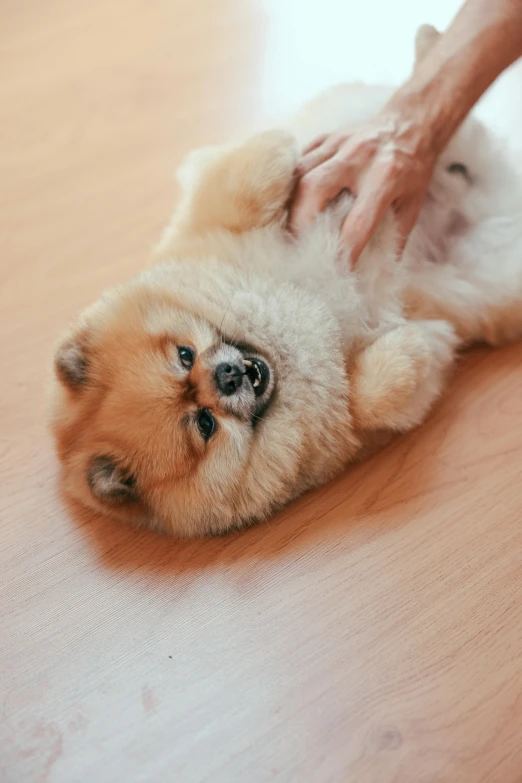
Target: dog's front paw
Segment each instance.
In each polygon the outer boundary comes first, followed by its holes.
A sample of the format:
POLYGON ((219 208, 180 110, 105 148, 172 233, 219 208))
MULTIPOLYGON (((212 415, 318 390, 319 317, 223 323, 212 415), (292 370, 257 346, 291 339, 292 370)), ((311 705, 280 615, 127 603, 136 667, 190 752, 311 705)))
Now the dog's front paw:
POLYGON ((412 322, 406 327, 416 332, 415 345, 410 343, 412 366, 416 367, 417 374, 416 383, 412 386, 410 397, 406 405, 396 412, 396 429, 408 430, 418 425, 425 419, 433 405, 442 392, 446 383, 449 371, 453 365, 455 352, 459 341, 455 331, 451 324, 442 320, 412 322))
POLYGON ((241 144, 223 147, 211 147, 198 150, 190 154, 178 172, 178 178, 184 189, 184 196, 173 221, 176 225, 177 233, 191 233, 211 229, 222 229, 238 233, 265 226, 279 218, 282 214, 292 192, 295 180, 298 155, 297 144, 293 136, 285 131, 275 130, 256 135, 241 144))
POLYGON ((244 198, 247 208, 251 210, 250 224, 254 227, 266 225, 276 219, 283 211, 292 193, 294 187, 299 153, 297 143, 293 135, 283 130, 272 130, 257 135, 251 138, 242 146, 234 149, 232 162, 236 172, 236 192, 238 197, 244 198))
POLYGON ((419 424, 425 417, 442 390, 449 368, 452 364, 457 338, 451 325, 443 321, 418 321, 397 327, 379 338, 358 356, 355 365, 353 381, 354 412, 360 427, 364 429, 390 429, 398 431, 405 431, 419 424))

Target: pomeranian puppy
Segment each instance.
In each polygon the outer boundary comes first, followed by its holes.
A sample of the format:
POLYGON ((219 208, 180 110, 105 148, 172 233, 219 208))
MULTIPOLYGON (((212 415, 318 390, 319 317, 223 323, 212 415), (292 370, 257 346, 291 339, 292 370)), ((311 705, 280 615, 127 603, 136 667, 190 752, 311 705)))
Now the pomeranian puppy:
MULTIPOLYGON (((408 430, 422 422, 442 390, 458 347, 479 340, 494 343, 518 337, 522 330, 522 187, 521 175, 498 142, 470 117, 440 159, 419 220, 399 265, 396 261, 393 219, 386 219, 352 273, 339 240, 339 227, 351 204, 348 197, 337 202, 302 236, 293 239, 286 230, 287 205, 294 186, 299 147, 319 133, 371 117, 392 91, 361 86, 336 88, 307 107, 290 131, 270 131, 233 146, 193 152, 180 172, 184 195, 158 247, 159 263, 131 281, 109 291, 84 312, 56 351, 52 421, 66 491, 81 503, 100 512, 182 536, 218 534, 262 520, 304 492, 331 479, 347 465, 385 443, 394 433, 408 430)), ((424 26, 416 37, 418 58, 438 33, 424 26)))

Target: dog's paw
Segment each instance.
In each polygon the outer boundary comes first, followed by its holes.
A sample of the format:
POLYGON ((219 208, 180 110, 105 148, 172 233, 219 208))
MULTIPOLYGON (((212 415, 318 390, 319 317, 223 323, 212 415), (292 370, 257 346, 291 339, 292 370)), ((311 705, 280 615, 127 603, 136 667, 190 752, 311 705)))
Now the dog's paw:
POLYGON ((453 361, 454 351, 458 340, 451 325, 443 321, 412 322, 398 327, 379 338, 357 357, 353 379, 354 412, 360 427, 364 429, 389 429, 400 431, 411 429, 422 421, 441 392, 449 369, 453 361))
POLYGON ((265 225, 276 219, 285 207, 292 193, 294 187, 299 153, 297 143, 293 135, 283 130, 272 130, 257 135, 249 139, 242 147, 238 147, 233 154, 232 162, 236 169, 236 194, 243 198, 252 212, 251 222, 253 227, 265 225))
POLYGON ((444 365, 453 360, 454 352, 459 343, 459 339, 454 328, 448 321, 442 320, 421 320, 411 322, 411 326, 421 331, 430 353, 430 361, 442 365, 444 365))
POLYGON ((176 171, 176 178, 184 191, 191 191, 197 183, 202 177, 205 171, 223 155, 224 148, 216 145, 195 149, 188 153, 176 171))
POLYGON ((409 324, 395 328, 383 335, 361 352, 356 361, 353 378, 353 386, 354 412, 360 426, 365 429, 402 429, 404 413, 411 405, 411 401, 428 373, 429 363, 428 348, 421 330, 409 324))
POLYGON ((459 340, 453 326, 445 321, 420 321, 411 323, 410 328, 417 330, 417 338, 422 345, 419 355, 417 380, 407 404, 397 415, 396 429, 407 430, 419 424, 425 419, 433 405, 443 391, 449 372, 453 365, 455 353, 459 340))
POLYGON ((193 232, 198 230, 219 229, 240 232, 265 226, 281 217, 294 187, 298 154, 297 142, 290 133, 275 130, 256 135, 241 144, 223 147, 209 147, 192 152, 178 171, 178 178, 184 189, 184 197, 176 215, 176 221, 180 231, 193 232))

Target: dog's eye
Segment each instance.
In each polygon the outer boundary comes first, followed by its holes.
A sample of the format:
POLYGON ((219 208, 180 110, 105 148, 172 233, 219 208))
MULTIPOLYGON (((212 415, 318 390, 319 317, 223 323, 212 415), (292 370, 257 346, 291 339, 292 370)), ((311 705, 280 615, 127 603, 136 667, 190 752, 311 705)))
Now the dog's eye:
POLYGON ((198 427, 202 436, 205 440, 209 440, 213 434, 215 430, 216 426, 215 420, 212 415, 208 409, 203 409, 198 412, 197 421, 198 427))
POLYGON ((189 370, 194 364, 195 354, 194 350, 188 347, 184 346, 178 346, 178 353, 181 364, 189 370))
POLYGON ((463 164, 456 162, 448 166, 447 170, 450 174, 454 174, 459 175, 464 177, 464 178, 469 180, 469 175, 467 167, 463 164))

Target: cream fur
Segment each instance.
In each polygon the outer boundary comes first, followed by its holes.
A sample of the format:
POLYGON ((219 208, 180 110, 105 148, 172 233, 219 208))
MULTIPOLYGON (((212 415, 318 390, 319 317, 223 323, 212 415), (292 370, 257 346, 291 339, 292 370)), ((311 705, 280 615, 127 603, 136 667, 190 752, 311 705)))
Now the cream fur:
MULTIPOLYGON (((443 389, 458 347, 480 339, 493 343, 519 337, 522 329, 522 224, 519 218, 522 202, 521 171, 495 138, 470 117, 439 161, 427 199, 400 264, 396 261, 393 219, 388 216, 360 260, 357 273, 349 272, 339 237, 340 222, 351 205, 346 198, 320 217, 306 234, 294 240, 285 229, 286 207, 292 191, 299 147, 318 134, 371 116, 389 95, 389 88, 357 86, 335 88, 306 107, 289 130, 266 132, 237 145, 194 152, 180 171, 184 194, 157 249, 158 264, 134 280, 109 293, 85 313, 57 352, 53 423, 67 490, 84 504, 130 521, 145 523, 182 536, 216 533, 263 519, 301 493, 330 479, 346 465, 395 433, 420 425, 443 389), (223 350, 240 363, 253 352, 269 362, 276 389, 258 426, 231 416, 231 399, 220 398, 214 386, 215 358, 223 350), (191 432, 188 443, 183 429, 201 407, 214 411, 218 432, 205 445, 191 432), (198 357, 189 375, 178 367, 175 346, 191 344, 198 357), (447 170, 454 162, 465 166, 469 176, 447 170)), ((421 57, 438 33, 422 27, 417 40, 417 57, 421 57)), ((251 404, 253 391, 243 389, 251 404)))

